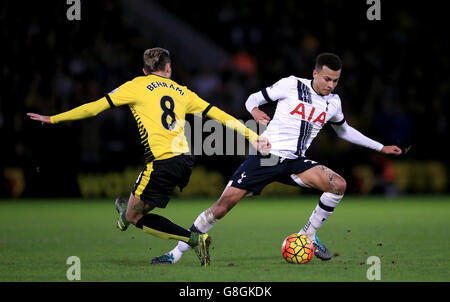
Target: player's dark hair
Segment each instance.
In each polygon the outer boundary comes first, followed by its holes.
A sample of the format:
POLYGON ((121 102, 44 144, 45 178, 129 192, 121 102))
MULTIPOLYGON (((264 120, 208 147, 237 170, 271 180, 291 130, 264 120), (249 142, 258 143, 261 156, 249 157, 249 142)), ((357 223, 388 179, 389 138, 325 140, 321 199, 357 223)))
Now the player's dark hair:
POLYGON ((151 73, 157 71, 163 71, 165 67, 166 64, 171 62, 170 55, 169 51, 165 49, 157 47, 155 48, 148 49, 144 52, 143 56, 144 62, 144 68, 148 71, 146 72, 151 73))
POLYGON ((340 58, 336 54, 330 53, 322 53, 317 56, 315 65, 315 69, 319 71, 321 70, 323 66, 327 66, 329 68, 334 71, 339 71, 342 67, 342 62, 340 58))

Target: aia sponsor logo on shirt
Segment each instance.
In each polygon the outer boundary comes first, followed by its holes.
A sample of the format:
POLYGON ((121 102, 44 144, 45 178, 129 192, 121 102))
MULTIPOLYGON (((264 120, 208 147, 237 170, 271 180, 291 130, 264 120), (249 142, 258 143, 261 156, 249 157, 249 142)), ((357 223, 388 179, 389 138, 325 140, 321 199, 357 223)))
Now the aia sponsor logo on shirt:
POLYGON ((311 111, 307 114, 304 104, 302 102, 298 104, 294 110, 289 113, 292 115, 296 114, 300 115, 301 119, 309 122, 321 124, 322 128, 324 124, 326 119, 326 112, 322 112, 314 119, 313 119, 316 109, 315 107, 311 107, 311 111))

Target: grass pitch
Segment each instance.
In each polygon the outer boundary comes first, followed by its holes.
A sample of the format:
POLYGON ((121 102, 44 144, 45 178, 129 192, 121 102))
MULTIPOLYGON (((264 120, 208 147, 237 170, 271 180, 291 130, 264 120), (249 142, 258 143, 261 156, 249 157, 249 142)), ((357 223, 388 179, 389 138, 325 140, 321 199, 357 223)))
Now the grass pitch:
MULTIPOLYGON (((116 213, 113 200, 90 200, 72 199, 50 200, 0 200, 0 281, 67 281, 66 272, 71 265, 66 264, 68 256, 78 256, 81 262, 81 281, 210 282, 255 282, 352 281, 361 282, 367 281, 367 271, 370 265, 365 262, 371 256, 377 256, 381 261, 381 281, 450 281, 450 197, 403 197, 395 198, 346 196, 319 232, 320 239, 331 251, 334 257, 326 263, 314 257, 308 264, 297 265, 286 263, 281 256, 281 243, 286 236, 296 232, 303 226, 317 203, 317 196, 300 196, 296 198, 269 199, 258 197, 244 199, 222 220, 209 232, 213 239, 211 247, 212 266, 201 268, 193 251, 188 251, 177 265, 156 266, 148 264, 151 258, 169 251, 177 242, 153 237, 132 226, 124 233, 115 229, 116 213)), ((156 212, 187 228, 191 225, 197 215, 210 206, 214 200, 198 199, 173 199, 165 210, 160 208, 156 212)))

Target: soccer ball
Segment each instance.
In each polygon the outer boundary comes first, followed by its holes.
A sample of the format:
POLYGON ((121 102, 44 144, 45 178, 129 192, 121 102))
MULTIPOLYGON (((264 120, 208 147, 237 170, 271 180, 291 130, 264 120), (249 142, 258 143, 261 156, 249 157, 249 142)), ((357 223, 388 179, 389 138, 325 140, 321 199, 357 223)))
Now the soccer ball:
POLYGON ((289 263, 293 263, 300 264, 309 262, 312 258, 314 254, 314 246, 310 238, 304 235, 300 234, 291 234, 283 241, 281 250, 283 258, 289 263))

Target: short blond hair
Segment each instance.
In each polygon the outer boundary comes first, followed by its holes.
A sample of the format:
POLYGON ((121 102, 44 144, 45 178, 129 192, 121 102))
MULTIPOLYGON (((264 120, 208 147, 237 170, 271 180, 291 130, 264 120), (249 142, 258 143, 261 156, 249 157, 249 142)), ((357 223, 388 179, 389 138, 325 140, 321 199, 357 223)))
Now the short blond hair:
POLYGON ((144 51, 143 57, 144 63, 144 67, 147 71, 149 73, 157 71, 163 71, 167 63, 171 63, 170 54, 170 52, 163 48, 157 47, 155 48, 151 48, 144 51))

